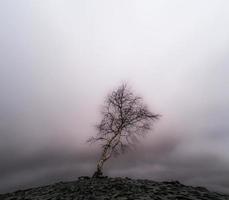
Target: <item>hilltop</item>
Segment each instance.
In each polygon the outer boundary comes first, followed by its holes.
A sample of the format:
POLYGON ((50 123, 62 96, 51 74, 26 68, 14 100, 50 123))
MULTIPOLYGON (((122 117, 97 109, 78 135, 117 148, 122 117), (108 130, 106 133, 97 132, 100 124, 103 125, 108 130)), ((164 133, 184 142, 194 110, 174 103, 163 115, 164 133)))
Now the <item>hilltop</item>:
POLYGON ((61 182, 54 184, 41 187, 33 188, 0 195, 0 200, 69 200, 136 200, 180 200, 229 200, 229 195, 220 194, 215 192, 212 192, 203 187, 186 186, 177 181, 156 182, 151 180, 143 179, 117 178, 110 178, 106 177, 98 178, 83 177, 79 177, 78 180, 70 182, 61 182))

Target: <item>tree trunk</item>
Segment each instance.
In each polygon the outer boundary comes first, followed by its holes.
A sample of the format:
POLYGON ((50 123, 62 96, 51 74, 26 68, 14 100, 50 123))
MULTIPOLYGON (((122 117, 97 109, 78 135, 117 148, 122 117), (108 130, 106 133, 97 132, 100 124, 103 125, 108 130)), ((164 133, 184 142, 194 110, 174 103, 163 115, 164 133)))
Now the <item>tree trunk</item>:
POLYGON ((114 135, 107 145, 105 147, 103 151, 100 159, 97 164, 97 171, 93 174, 93 178, 98 178, 103 176, 103 171, 102 173, 103 167, 103 166, 106 160, 108 160, 110 158, 112 153, 114 149, 118 144, 120 140, 121 134, 118 134, 119 132, 115 135, 114 135), (112 143, 117 136, 118 138, 115 144, 113 146, 112 143))
POLYGON ((104 161, 100 160, 99 161, 97 164, 97 169, 93 175, 93 178, 99 178, 103 176, 103 174, 102 170, 104 161))
POLYGON ((108 152, 109 148, 109 145, 108 145, 105 147, 100 159, 99 160, 97 164, 97 169, 95 173, 93 174, 93 178, 98 178, 103 176, 103 171, 102 173, 104 162, 110 158, 111 154, 111 153, 108 152))

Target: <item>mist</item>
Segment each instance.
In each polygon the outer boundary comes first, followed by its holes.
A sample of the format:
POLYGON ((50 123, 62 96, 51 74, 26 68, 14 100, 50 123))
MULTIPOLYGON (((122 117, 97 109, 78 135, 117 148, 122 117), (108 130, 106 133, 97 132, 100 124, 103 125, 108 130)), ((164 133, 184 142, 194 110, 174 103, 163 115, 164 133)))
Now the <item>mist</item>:
POLYGON ((93 126, 101 120, 100 109, 107 94, 123 81, 127 82, 136 94, 141 96, 152 111, 162 115, 151 132, 136 145, 136 149, 109 161, 105 166, 105 174, 112 176, 127 176, 135 178, 145 178, 159 180, 178 180, 186 184, 204 186, 212 190, 229 193, 229 137, 228 133, 229 103, 228 79, 229 27, 228 1, 224 0, 179 1, 121 0, 111 1, 99 0, 95 1, 49 0, 43 1, 12 0, 0 2, 0 139, 0 193, 61 181, 73 180, 82 175, 92 175, 100 154, 99 146, 86 144, 86 140, 97 132, 93 126))

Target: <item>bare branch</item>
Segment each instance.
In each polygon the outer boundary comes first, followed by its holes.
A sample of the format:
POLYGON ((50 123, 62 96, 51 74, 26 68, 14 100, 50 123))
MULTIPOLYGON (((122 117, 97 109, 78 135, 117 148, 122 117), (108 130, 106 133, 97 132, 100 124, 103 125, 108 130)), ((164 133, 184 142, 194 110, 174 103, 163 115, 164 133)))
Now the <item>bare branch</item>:
POLYGON ((141 97, 137 96, 128 88, 127 84, 122 84, 121 86, 111 92, 107 97, 104 105, 102 111, 102 115, 103 117, 100 123, 96 125, 97 133, 96 137, 89 138, 88 142, 92 143, 96 142, 100 142, 102 145, 102 149, 103 151, 100 159, 97 165, 97 172, 102 170, 103 165, 105 161, 109 159, 113 155, 118 155, 125 152, 127 148, 131 146, 138 141, 138 136, 144 136, 151 128, 155 120, 159 119, 160 115, 152 113, 143 102, 143 100, 141 97))

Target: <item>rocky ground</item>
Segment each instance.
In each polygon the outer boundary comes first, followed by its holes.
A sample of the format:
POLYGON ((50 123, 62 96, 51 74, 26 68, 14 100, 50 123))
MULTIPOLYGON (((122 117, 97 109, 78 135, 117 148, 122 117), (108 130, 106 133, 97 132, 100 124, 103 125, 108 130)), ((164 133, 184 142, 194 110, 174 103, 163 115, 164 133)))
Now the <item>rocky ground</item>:
POLYGON ((28 189, 0 195, 0 200, 31 200, 29 199, 38 200, 229 200, 229 195, 225 195, 209 191, 202 187, 198 187, 186 186, 182 184, 177 181, 165 182, 157 182, 150 180, 136 180, 128 178, 110 178, 104 177, 95 179, 87 177, 80 177, 77 181, 69 182, 62 182, 42 187, 28 189))

